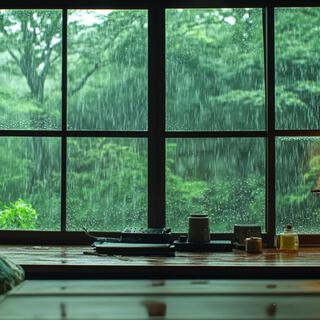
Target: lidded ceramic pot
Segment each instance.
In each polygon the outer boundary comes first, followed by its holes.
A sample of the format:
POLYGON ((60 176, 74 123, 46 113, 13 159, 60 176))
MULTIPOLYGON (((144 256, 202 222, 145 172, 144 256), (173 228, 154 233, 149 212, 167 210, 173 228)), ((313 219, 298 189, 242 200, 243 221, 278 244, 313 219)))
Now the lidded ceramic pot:
POLYGON ((189 218, 188 242, 193 242, 202 243, 209 242, 210 240, 209 219, 207 215, 203 214, 192 214, 189 218))

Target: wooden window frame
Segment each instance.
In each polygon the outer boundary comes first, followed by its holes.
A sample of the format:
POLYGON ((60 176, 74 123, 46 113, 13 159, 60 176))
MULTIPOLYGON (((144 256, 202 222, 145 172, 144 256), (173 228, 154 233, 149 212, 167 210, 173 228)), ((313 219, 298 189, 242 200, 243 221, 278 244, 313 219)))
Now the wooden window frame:
MULTIPOLYGON (((275 76, 274 15, 275 7, 320 7, 320 0, 293 0, 289 1, 279 0, 154 0, 75 0, 71 1, 35 0, 2 0, 1 9, 62 9, 62 111, 61 130, 46 131, 42 130, 0 130, 0 137, 57 137, 61 139, 61 222, 60 231, 0 231, 0 243, 23 244, 85 244, 91 241, 81 232, 67 231, 67 138, 72 137, 115 137, 148 138, 148 227, 165 227, 165 142, 167 138, 205 138, 228 137, 256 137, 265 138, 266 144, 266 230, 263 237, 268 246, 272 247, 276 228, 275 169, 275 142, 277 137, 284 136, 320 136, 320 130, 275 130, 275 76), (241 7, 261 8, 263 16, 263 28, 265 65, 266 129, 257 131, 166 131, 165 126, 166 77, 165 72, 165 10, 172 8, 243 8, 241 7), (143 9, 148 11, 148 131, 93 131, 67 130, 67 25, 68 9, 143 9)), ((302 245, 320 245, 320 234, 302 234, 300 240, 302 245)), ((212 234, 213 239, 232 239, 232 233, 212 234)), ((97 232, 96 235, 117 237, 118 233, 104 232, 97 232)))

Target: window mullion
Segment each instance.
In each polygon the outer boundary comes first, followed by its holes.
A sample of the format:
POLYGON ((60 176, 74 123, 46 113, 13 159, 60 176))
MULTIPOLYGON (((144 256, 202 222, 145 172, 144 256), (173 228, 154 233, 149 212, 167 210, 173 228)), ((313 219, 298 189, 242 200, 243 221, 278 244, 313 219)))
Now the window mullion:
POLYGON ((63 8, 62 23, 62 112, 61 119, 62 117, 61 128, 61 190, 61 230, 62 232, 66 231, 67 211, 67 32, 68 25, 67 27, 68 10, 63 8))
POLYGON ((149 132, 148 149, 148 227, 160 228, 165 226, 165 92, 166 94, 165 85, 165 10, 163 6, 152 6, 149 11, 148 22, 149 37, 148 50, 148 91, 148 128, 149 132))
POLYGON ((266 221, 268 240, 269 247, 273 245, 273 240, 275 235, 276 223, 276 212, 275 214, 276 206, 275 181, 275 172, 276 168, 275 159, 275 141, 276 137, 275 126, 275 47, 274 40, 275 42, 274 19, 274 7, 268 6, 265 10, 265 64, 266 70, 265 74, 266 80, 266 85, 267 127, 268 136, 267 141, 267 186, 266 207, 267 211, 266 221))

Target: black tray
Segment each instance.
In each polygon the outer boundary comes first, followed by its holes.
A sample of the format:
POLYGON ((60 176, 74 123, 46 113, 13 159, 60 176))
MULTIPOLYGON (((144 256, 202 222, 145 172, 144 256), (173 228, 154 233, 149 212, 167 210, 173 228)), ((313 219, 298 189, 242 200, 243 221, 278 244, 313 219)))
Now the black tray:
POLYGON ((232 242, 227 240, 213 240, 213 241, 202 243, 190 242, 186 242, 174 241, 174 245, 175 245, 177 251, 194 252, 231 252, 233 248, 232 242))
POLYGON ((175 256, 175 246, 168 244, 157 244, 123 243, 98 242, 97 242, 94 242, 93 246, 97 253, 101 254, 114 255, 138 256, 175 256))

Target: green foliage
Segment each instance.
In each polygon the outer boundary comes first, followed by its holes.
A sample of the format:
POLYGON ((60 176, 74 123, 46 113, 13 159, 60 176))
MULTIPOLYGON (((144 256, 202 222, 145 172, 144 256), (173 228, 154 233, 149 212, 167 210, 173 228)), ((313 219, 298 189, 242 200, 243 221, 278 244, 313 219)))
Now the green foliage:
POLYGON ((97 139, 72 139, 69 143, 69 173, 68 177, 69 205, 71 209, 69 212, 69 227, 75 230, 79 230, 83 225, 90 229, 103 230, 107 229, 117 231, 129 226, 142 227, 146 227, 147 207, 147 184, 146 147, 144 143, 135 140, 95 138, 97 139))
POLYGON ((204 210, 210 217, 214 229, 213 232, 233 232, 233 225, 237 223, 242 224, 255 224, 257 222, 263 226, 263 223, 265 211, 265 183, 263 177, 250 176, 245 179, 236 179, 233 177, 226 177, 210 183, 204 198, 205 210, 204 210))
POLYGON ((28 98, 24 97, 18 96, 11 91, 7 89, 2 88, 0 91, 0 110, 2 111, 0 117, 0 128, 6 128, 9 126, 19 126, 23 123, 31 123, 40 122, 47 117, 46 116, 42 106, 40 106, 35 102, 28 98), (15 119, 17 114, 19 115, 19 121, 12 120, 15 119))
POLYGON ((147 51, 148 43, 147 12, 143 10, 116 10, 109 13, 88 10, 84 12, 88 18, 95 19, 99 22, 85 26, 78 19, 82 14, 78 11, 73 11, 70 15, 69 34, 68 38, 69 42, 68 52, 69 70, 69 120, 71 128, 95 130, 145 130, 147 126, 147 51))
MULTIPOLYGON (((167 165, 166 172, 166 180, 167 188, 166 203, 167 221, 167 225, 179 231, 185 231, 187 224, 188 216, 193 213, 203 213, 204 209, 203 201, 207 186, 207 182, 199 180, 188 180, 175 174, 171 168, 167 165)), ((173 163, 174 159, 169 156, 167 158, 167 163, 173 163)), ((176 147, 172 143, 168 148, 176 147)))
POLYGON ((36 211, 29 202, 27 203, 21 199, 20 199, 15 202, 8 205, 0 204, 0 229, 21 230, 32 230, 36 229, 38 215, 36 211))
POLYGON ((263 59, 262 27, 260 10, 231 9, 213 10, 194 9, 196 10, 168 10, 167 16, 167 127, 171 130, 243 130, 262 129, 264 124, 263 59), (245 100, 245 105, 241 104, 245 100))

